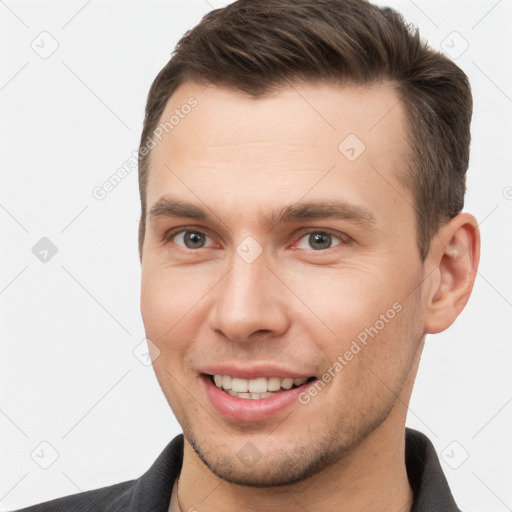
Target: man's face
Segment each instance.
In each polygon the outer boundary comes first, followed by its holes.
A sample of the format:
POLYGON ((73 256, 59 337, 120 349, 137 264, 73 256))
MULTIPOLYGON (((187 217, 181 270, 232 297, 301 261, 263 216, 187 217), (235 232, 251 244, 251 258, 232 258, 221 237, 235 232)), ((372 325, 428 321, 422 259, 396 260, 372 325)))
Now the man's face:
POLYGON ((415 373, 415 356, 423 338, 421 285, 423 270, 417 248, 412 194, 401 185, 396 175, 403 171, 407 147, 404 111, 391 87, 340 87, 332 85, 305 85, 283 88, 265 99, 255 99, 212 85, 206 88, 187 82, 173 94, 161 119, 165 123, 178 109, 181 119, 153 150, 147 189, 147 227, 143 249, 141 308, 147 336, 151 340, 155 372, 164 393, 184 431, 186 440, 214 473, 230 481, 250 485, 274 485, 295 482, 339 460, 369 434, 393 421, 398 426, 405 412, 396 413, 401 402, 406 402, 415 373), (242 398, 232 396, 212 383, 212 374, 229 376, 217 382, 229 387, 229 377, 237 377, 236 386, 243 390, 246 380, 259 379, 250 385, 252 390, 274 383, 287 387, 290 383, 269 377, 315 379, 291 390, 242 398), (202 219, 177 208, 168 201, 188 202, 206 213, 202 219), (327 202, 341 204, 324 212, 300 206, 327 202), (182 108, 192 96, 198 102, 194 108, 182 108))

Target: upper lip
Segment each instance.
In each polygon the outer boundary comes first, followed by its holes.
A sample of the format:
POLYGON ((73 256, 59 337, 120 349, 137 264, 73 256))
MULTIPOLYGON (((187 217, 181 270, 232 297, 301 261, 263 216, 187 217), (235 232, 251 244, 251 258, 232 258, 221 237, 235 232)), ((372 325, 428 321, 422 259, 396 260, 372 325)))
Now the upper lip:
POLYGON ((244 367, 238 364, 213 364, 202 367, 199 371, 204 374, 215 375, 228 376, 247 379, 279 377, 284 378, 308 378, 313 375, 296 371, 270 364, 258 364, 244 367))

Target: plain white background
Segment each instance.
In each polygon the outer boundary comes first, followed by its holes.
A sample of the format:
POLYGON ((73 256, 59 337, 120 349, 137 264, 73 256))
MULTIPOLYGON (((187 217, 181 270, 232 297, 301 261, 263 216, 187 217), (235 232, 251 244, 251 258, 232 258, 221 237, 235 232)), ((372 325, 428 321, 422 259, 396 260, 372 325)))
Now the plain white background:
MULTIPOLYGON (((7 510, 139 477, 151 465, 166 444, 181 431, 159 387, 151 366, 144 365, 145 336, 139 310, 140 268, 137 249, 139 205, 137 177, 135 169, 104 200, 96 200, 91 193, 131 157, 138 145, 146 96, 152 80, 168 59, 180 36, 208 11, 228 3, 201 0, 144 2, 104 0, 36 1, 0 0, 1 97, 2 119, 0 138, 0 212, 2 248, 0 255, 1 356, 0 361, 0 509, 7 510), (43 263, 31 250, 45 236, 58 250, 43 263)), ((512 247, 510 223, 512 219, 511 129, 512 115, 512 72, 510 68, 512 0, 450 1, 392 0, 378 3, 397 8, 415 25, 434 48, 448 52, 470 77, 475 101, 472 150, 465 211, 473 213, 481 224, 483 248, 479 273, 470 302, 456 323, 444 333, 428 337, 408 416, 408 425, 426 433, 434 443, 455 498, 465 512, 503 512, 512 509, 511 475, 512 379, 510 374, 512 326, 512 247)))

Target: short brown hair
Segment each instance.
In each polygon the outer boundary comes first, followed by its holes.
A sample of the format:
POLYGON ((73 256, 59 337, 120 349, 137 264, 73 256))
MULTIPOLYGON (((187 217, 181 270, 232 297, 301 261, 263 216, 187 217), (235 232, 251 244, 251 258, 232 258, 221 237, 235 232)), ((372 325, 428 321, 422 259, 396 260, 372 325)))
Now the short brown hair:
POLYGON ((139 154, 139 183, 141 199, 141 217, 139 227, 139 249, 141 256, 145 233, 146 189, 150 157, 147 148, 143 156, 140 151, 157 126, 168 100, 179 85, 187 81, 203 84, 214 84, 241 91, 258 98, 280 87, 300 82, 311 83, 327 81, 357 85, 369 85, 382 81, 392 83, 406 110, 409 157, 404 170, 396 175, 413 194, 417 222, 417 242, 422 262, 426 259, 432 238, 442 224, 461 212, 464 202, 466 172, 469 162, 470 126, 472 111, 472 97, 468 78, 456 64, 421 40, 418 30, 406 24, 402 16, 391 8, 381 8, 362 0, 239 0, 224 8, 214 10, 205 15, 199 24, 181 38, 170 60, 156 77, 149 91, 139 154))

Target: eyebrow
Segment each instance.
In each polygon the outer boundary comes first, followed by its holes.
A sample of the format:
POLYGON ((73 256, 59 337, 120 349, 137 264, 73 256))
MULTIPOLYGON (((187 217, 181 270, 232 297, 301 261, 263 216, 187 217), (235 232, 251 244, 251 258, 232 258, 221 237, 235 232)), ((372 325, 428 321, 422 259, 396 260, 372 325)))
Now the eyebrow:
MULTIPOLYGON (((324 200, 317 202, 302 202, 289 205, 283 207, 263 216, 263 222, 270 226, 314 219, 333 219, 346 220, 365 227, 371 227, 377 222, 374 215, 369 209, 339 200, 324 200)), ((212 221, 213 217, 204 209, 192 203, 179 199, 167 196, 163 196, 152 206, 148 214, 150 221, 160 218, 187 218, 204 221, 212 221)))

